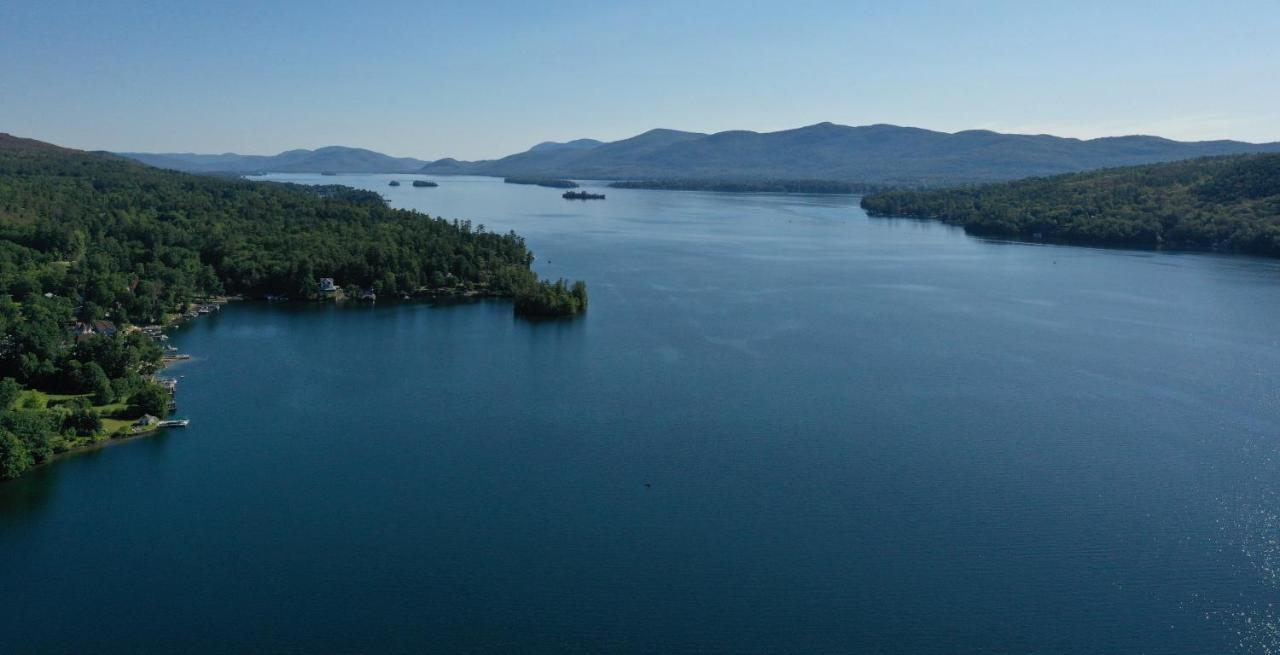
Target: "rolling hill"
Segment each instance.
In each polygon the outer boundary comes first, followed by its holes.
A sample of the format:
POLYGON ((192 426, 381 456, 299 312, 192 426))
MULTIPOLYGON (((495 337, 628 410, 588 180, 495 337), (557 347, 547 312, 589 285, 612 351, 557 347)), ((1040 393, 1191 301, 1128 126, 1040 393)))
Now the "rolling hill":
POLYGON ((118 154, 156 167, 188 172, 207 173, 243 173, 262 172, 307 173, 335 172, 340 173, 403 173, 416 172, 428 162, 412 158, 397 158, 366 149, 337 146, 329 146, 313 150, 300 149, 287 151, 271 156, 234 154, 152 153, 123 152, 118 154))
POLYGON ((801 128, 767 133, 737 130, 708 134, 659 129, 611 143, 542 144, 524 152, 493 160, 466 162, 448 158, 425 165, 423 173, 603 179, 660 180, 822 180, 897 185, 940 185, 1008 180, 1120 166, 1147 164, 1206 156, 1280 151, 1280 143, 1255 144, 1233 141, 1180 142, 1153 136, 1125 136, 1085 140, 1044 135, 1004 134, 980 129, 951 133, 881 124, 856 127, 822 123, 801 128))
POLYGON ((979 235, 1105 245, 1234 251, 1280 257, 1280 153, 1202 158, 1178 162, 1118 168, 962 188, 934 190, 896 190, 863 197, 862 205, 872 216, 927 218, 963 226, 967 232, 979 235))

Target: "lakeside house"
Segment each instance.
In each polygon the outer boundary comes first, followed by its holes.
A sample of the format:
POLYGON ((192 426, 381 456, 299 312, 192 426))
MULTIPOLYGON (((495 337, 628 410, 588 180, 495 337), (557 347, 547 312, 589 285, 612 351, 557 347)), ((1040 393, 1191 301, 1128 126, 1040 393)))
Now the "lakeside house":
POLYGON ((336 293, 339 289, 335 282, 334 278, 326 277, 319 279, 319 289, 321 293, 328 294, 336 293))
POLYGON ((149 414, 145 414, 134 423, 135 426, 140 427, 150 427, 158 425, 161 420, 157 417, 149 414))
POLYGON ((77 343, 83 342, 96 335, 101 335, 107 337, 111 337, 115 336, 117 332, 117 328, 113 322, 106 320, 98 320, 89 322, 77 321, 71 324, 70 331, 72 336, 77 343))

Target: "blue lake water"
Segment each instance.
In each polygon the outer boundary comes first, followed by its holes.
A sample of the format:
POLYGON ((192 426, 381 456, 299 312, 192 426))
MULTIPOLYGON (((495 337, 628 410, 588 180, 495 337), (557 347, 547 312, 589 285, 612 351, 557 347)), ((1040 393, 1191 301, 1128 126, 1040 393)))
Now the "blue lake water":
POLYGON ((854 198, 609 190, 607 201, 571 203, 552 190, 480 178, 438 178, 439 188, 412 188, 408 176, 280 176, 276 179, 359 186, 384 192, 393 203, 526 236, 542 274, 587 279, 592 307, 578 320, 532 323, 516 319, 504 301, 443 305, 389 302, 351 307, 241 303, 175 331, 173 341, 194 359, 173 368, 188 428, 71 458, 0 487, 0 653, 279 652, 760 653, 1260 653, 1276 646, 1280 523, 1280 263, 1244 257, 1109 250, 988 242, 939 223, 867 218, 854 198))

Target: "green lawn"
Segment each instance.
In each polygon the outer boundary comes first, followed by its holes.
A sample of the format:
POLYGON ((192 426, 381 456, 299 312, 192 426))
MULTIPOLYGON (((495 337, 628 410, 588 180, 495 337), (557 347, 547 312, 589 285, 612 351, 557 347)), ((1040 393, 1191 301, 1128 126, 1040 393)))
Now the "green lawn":
MULTIPOLYGON (((137 417, 128 416, 128 405, 127 400, 103 405, 94 405, 93 409, 99 413, 102 418, 104 434, 113 435, 121 431, 128 432, 128 428, 133 424, 137 417)), ((59 394, 43 392, 35 389, 29 389, 21 392, 14 403, 15 407, 21 408, 44 409, 61 404, 76 398, 90 398, 92 394, 59 394)))

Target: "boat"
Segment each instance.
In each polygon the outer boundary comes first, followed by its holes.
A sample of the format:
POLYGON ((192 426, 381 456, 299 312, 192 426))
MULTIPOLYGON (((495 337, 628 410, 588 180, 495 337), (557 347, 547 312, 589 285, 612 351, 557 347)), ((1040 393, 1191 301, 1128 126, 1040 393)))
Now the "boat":
POLYGON ((562 194, 563 199, 578 200, 606 199, 605 194, 597 194, 584 191, 569 191, 562 194))
POLYGON ((161 420, 156 426, 162 428, 171 427, 185 427, 189 425, 189 419, 173 419, 171 420, 161 420))
POLYGON ((323 171, 322 170, 321 175, 326 176, 336 176, 337 174, 336 172, 328 171, 323 171))
POLYGON ((425 180, 414 180, 412 184, 415 187, 436 187, 439 185, 433 181, 425 180))
POLYGON ((397 187, 400 186, 400 182, 396 180, 393 180, 389 182, 389 186, 397 187))

